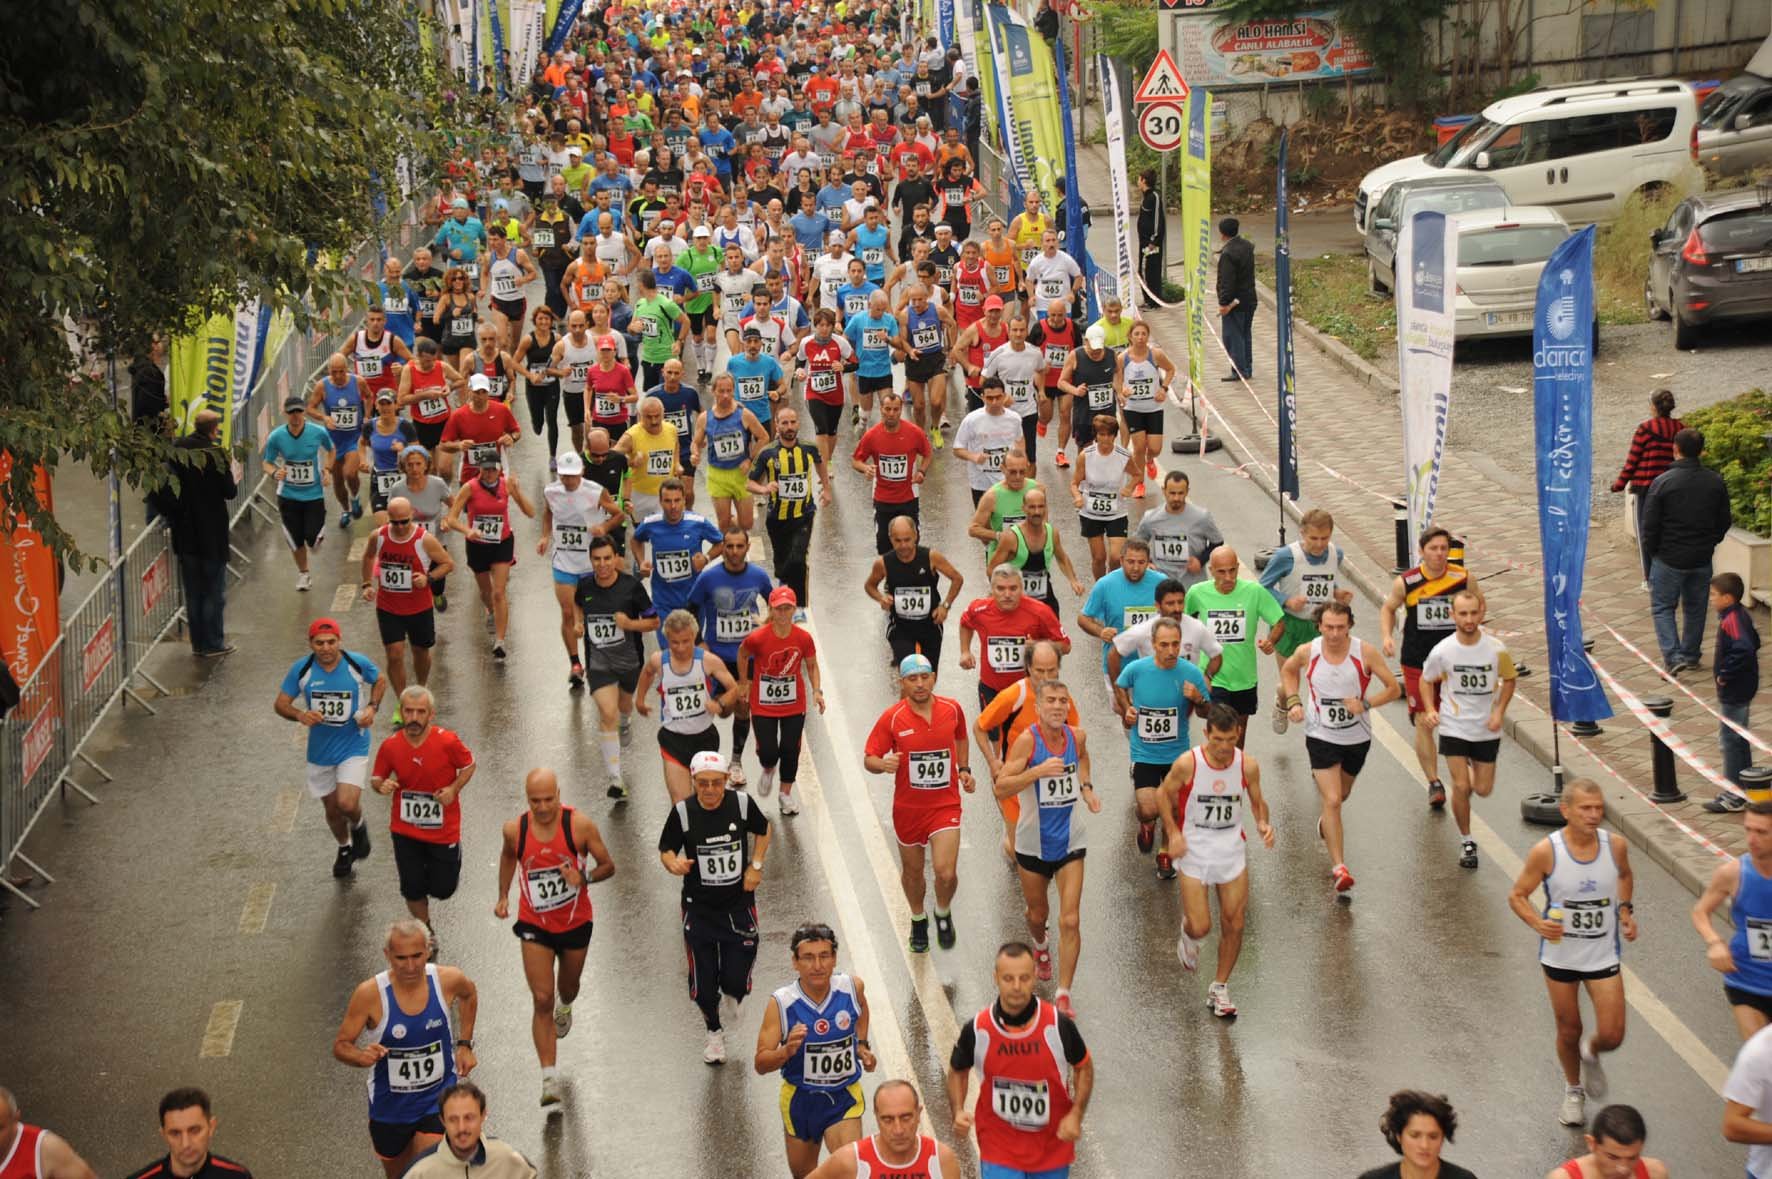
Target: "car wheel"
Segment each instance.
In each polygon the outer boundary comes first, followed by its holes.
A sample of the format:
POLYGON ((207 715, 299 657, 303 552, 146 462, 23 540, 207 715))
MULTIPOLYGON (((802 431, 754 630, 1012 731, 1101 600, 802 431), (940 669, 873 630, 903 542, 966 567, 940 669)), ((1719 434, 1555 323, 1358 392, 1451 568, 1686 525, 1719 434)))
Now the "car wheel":
POLYGON ((1646 277, 1644 287, 1644 299, 1647 317, 1652 321, 1664 321, 1669 318, 1668 313, 1660 307, 1654 297, 1651 283, 1646 277))
POLYGON ((1597 314, 1592 322, 1591 337, 1591 356, 1595 357, 1599 355, 1601 343, 1600 323, 1597 314))
POLYGON ((1697 347, 1699 336, 1699 329, 1697 325, 1687 323, 1675 308, 1671 313, 1673 325, 1673 340, 1675 348, 1679 350, 1691 350, 1697 347))
POLYGON ((1375 259, 1368 256, 1369 293, 1373 295, 1382 295, 1386 293, 1386 288, 1380 281, 1375 259))

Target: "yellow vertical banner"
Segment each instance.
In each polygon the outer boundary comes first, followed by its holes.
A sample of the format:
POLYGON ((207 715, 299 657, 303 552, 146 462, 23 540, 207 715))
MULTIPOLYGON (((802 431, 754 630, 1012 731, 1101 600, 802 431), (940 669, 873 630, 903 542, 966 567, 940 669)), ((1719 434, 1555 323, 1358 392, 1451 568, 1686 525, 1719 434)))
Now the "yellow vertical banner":
POLYGON ((1206 316, 1210 287, 1211 241, 1211 175, 1209 115, 1211 96, 1204 88, 1195 87, 1186 100, 1186 136, 1182 165, 1182 221, 1188 307, 1189 385, 1196 390, 1202 386, 1206 316))
POLYGON ((225 446, 232 442, 232 410, 234 406, 237 316, 234 312, 216 314, 203 321, 194 333, 174 339, 169 350, 170 407, 173 420, 179 431, 189 430, 197 412, 206 408, 222 415, 221 437, 225 446))

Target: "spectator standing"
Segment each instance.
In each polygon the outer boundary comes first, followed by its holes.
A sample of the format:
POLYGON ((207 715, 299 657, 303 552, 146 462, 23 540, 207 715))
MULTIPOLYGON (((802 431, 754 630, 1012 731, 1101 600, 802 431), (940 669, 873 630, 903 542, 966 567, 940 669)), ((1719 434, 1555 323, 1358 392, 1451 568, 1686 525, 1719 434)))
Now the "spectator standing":
POLYGON ((1399 1161, 1363 1172, 1361 1179, 1476 1179, 1470 1171, 1441 1159, 1443 1147, 1453 1141, 1457 1120, 1456 1113, 1446 1097, 1413 1090, 1404 1090, 1392 1094, 1387 1108, 1380 1121, 1380 1128, 1388 1144, 1401 1157, 1399 1161))
POLYGON ((163 428, 163 419, 170 409, 164 369, 167 359, 167 345, 163 338, 156 336, 146 353, 136 358, 128 369, 131 386, 131 419, 133 424, 149 426, 157 431, 163 428))
MULTIPOLYGON (((1749 612, 1742 603, 1745 587, 1740 576, 1728 571, 1710 579, 1709 604, 1717 611, 1718 625, 1713 656, 1713 670, 1719 710, 1725 720, 1746 729, 1749 724, 1750 705, 1759 688, 1758 649, 1761 641, 1749 612)), ((1718 725, 1724 775, 1739 789, 1745 790, 1742 774, 1752 763, 1752 749, 1746 739, 1726 723, 1718 725)), ((1739 812, 1747 807, 1746 794, 1722 791, 1703 808, 1712 813, 1739 812)))
POLYGON ((185 1087, 172 1090, 163 1097, 159 1105, 159 1131, 168 1149, 166 1156, 131 1173, 130 1179, 253 1179, 245 1166, 210 1152, 210 1145, 218 1125, 208 1094, 200 1088, 185 1087))
POLYGON ((1650 486, 1643 515, 1642 544, 1651 557, 1650 584, 1651 613, 1656 636, 1668 673, 1677 675, 1684 670, 1699 667, 1707 592, 1712 574, 1712 555, 1732 524, 1729 495, 1722 477, 1699 462, 1705 441, 1699 431, 1685 427, 1674 435, 1675 460, 1650 486))
POLYGON ((170 484, 153 494, 152 505, 169 522, 184 589, 193 655, 217 658, 236 649, 224 637, 224 617, 229 541, 229 503, 239 492, 229 456, 219 440, 220 414, 208 409, 197 412, 192 431, 176 440, 174 449, 183 452, 171 466, 176 488, 170 484))
POLYGON ((1157 188, 1157 175, 1154 169, 1145 169, 1139 177, 1140 206, 1137 216, 1137 228, 1141 279, 1148 292, 1140 296, 1138 292, 1126 292, 1126 299, 1140 298, 1139 305, 1146 310, 1156 309, 1151 293, 1160 294, 1164 288, 1164 267, 1163 254, 1166 243, 1167 218, 1157 188))
POLYGON ((1222 324, 1222 339, 1233 365, 1233 372, 1221 379, 1231 381, 1252 376, 1252 326, 1257 304, 1254 246, 1252 242, 1239 236, 1240 224, 1236 218, 1227 217, 1218 222, 1222 241, 1217 278, 1217 296, 1222 324))
POLYGON ((1674 416, 1675 400, 1671 389, 1658 389, 1651 396, 1652 417, 1638 424, 1633 435, 1625 462, 1611 488, 1614 493, 1629 489, 1643 571, 1642 591, 1648 592, 1651 554, 1643 539, 1643 519, 1649 486, 1674 462, 1673 438, 1683 427, 1682 421, 1674 416))

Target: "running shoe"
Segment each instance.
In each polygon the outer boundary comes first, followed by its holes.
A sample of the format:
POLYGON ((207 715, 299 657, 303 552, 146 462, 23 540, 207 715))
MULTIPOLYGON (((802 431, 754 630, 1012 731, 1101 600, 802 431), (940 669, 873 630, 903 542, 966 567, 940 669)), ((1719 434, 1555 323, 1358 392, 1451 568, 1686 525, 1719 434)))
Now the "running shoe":
POLYGON ((1431 779, 1427 785, 1427 801, 1431 809, 1438 810, 1444 807, 1446 800, 1446 790, 1440 779, 1431 779))
POLYGON ((556 1004, 553 1014, 553 1020, 557 1039, 566 1038, 572 1027, 573 1021, 572 1010, 570 1004, 556 1004))
POLYGON ((1746 809, 1748 803, 1745 796, 1726 791, 1720 793, 1714 798, 1702 804, 1702 809, 1709 813, 1719 814, 1726 813, 1737 813, 1746 809))
POLYGON ((1076 1010, 1070 994, 1067 990, 1059 989, 1055 995, 1054 1005, 1060 1014, 1073 1021, 1077 1018, 1076 1010))
POLYGON ((703 1056, 704 1063, 712 1066, 723 1064, 726 1058, 726 1054, 723 1031, 716 1030, 707 1032, 703 1056))
POLYGON ((629 796, 628 787, 624 780, 616 779, 610 783, 606 791, 606 797, 619 802, 625 802, 629 796))
POLYGON ((1048 423, 1040 421, 1037 425, 1037 436, 1042 438, 1048 435, 1048 423))
POLYGON ((1272 715, 1272 727, 1274 734, 1283 735, 1288 731, 1290 721, 1289 710, 1284 704, 1276 703, 1272 715))
POLYGON ((369 830, 366 821, 361 821, 353 827, 351 833, 351 850, 354 861, 368 858, 371 853, 371 846, 369 830))
POLYGON ((583 663, 575 656, 570 662, 569 680, 568 682, 569 690, 582 690, 585 686, 583 663))
POLYGON ((1332 870, 1332 878, 1334 889, 1337 893, 1344 893, 1353 888, 1355 881, 1353 876, 1345 864, 1336 864, 1332 870))
POLYGON ((557 457, 550 457, 548 464, 549 473, 552 475, 557 473, 558 466, 557 457))
POLYGON ((303 571, 298 573, 296 584, 296 589, 301 592, 305 592, 311 590, 312 578, 309 572, 303 571))
POLYGON ((353 518, 352 512, 348 509, 341 511, 339 522, 339 526, 341 530, 349 530, 351 526, 353 518))
POLYGON ((1146 477, 1150 479, 1157 479, 1160 474, 1158 466, 1153 459, 1147 456, 1146 473, 1146 477))
POLYGON ((933 429, 930 434, 930 440, 932 448, 936 450, 940 450, 944 448, 945 442, 943 431, 945 424, 933 429))
POLYGON ((391 719, 391 727, 395 729, 400 729, 404 722, 398 704, 391 719))
POLYGON ((1055 454, 1055 462, 1056 466, 1062 469, 1071 466, 1066 451, 1060 450, 1055 454))
POLYGON ((910 952, 918 954, 926 953, 930 951, 929 928, 928 917, 915 918, 911 919, 908 946, 910 952))
POLYGON ((1467 838, 1463 840, 1459 862, 1460 866, 1467 869, 1474 869, 1478 867, 1478 851, 1476 841, 1467 838))
POLYGON ((942 950, 950 950, 955 947, 957 940, 957 933, 951 913, 945 915, 938 912, 934 914, 934 920, 937 943, 942 950))
POLYGON ((434 602, 435 610, 439 613, 443 613, 447 612, 448 606, 446 595, 440 592, 434 595, 434 602))
POLYGON ((561 1101, 557 1078, 549 1076, 543 1076, 540 1103, 543 1108, 558 1106, 561 1101))
POLYGON ((1137 848, 1140 854, 1149 854, 1154 845, 1157 824, 1156 820, 1140 821, 1138 828, 1137 837, 1137 848))
POLYGON ((487 634, 491 635, 496 633, 496 624, 493 612, 489 609, 483 610, 483 624, 487 634))
POLYGON ((1184 969, 1190 973, 1196 971, 1198 964, 1198 942, 1187 934, 1184 928, 1180 935, 1177 946, 1177 956, 1184 969))
POLYGON ((784 789, 781 794, 778 803, 779 813, 784 816, 794 816, 800 813, 801 807, 796 794, 790 790, 784 789))
POLYGON ((618 733, 620 745, 625 748, 632 744, 632 716, 623 715, 619 721, 618 733))
POLYGON ((353 519, 357 519, 362 517, 364 509, 360 499, 354 499, 350 505, 350 509, 353 519))
POLYGON ((735 755, 731 761, 728 778, 730 786, 735 789, 743 789, 747 784, 748 780, 743 770, 739 756, 735 755))
POLYGON ((1604 1099, 1609 1087, 1606 1074, 1597 1052, 1593 1051, 1591 1037, 1583 1038, 1580 1044, 1582 1087, 1584 1094, 1591 1095, 1597 1099, 1604 1099))
POLYGON ((766 797, 773 791, 776 775, 776 767, 770 767, 763 770, 758 780, 756 794, 760 797, 766 797))
POLYGON ((1178 876, 1171 857, 1167 852, 1159 852, 1156 857, 1156 865, 1155 870, 1158 880, 1173 880, 1178 876))
POLYGON ((1145 498, 1146 494, 1146 484, 1141 480, 1132 490, 1130 498, 1139 499, 1145 498))
POLYGON ((858 404, 851 407, 851 421, 852 429, 859 431, 861 423, 861 412, 858 404))
POLYGON ((503 640, 495 640, 492 649, 492 654, 495 659, 504 660, 507 656, 507 651, 503 640))
POLYGON ((1225 1019, 1234 1018, 1237 1014, 1237 1008, 1231 1000, 1228 991, 1228 984, 1221 982, 1214 982, 1208 990, 1208 1004, 1214 1015, 1225 1019))
POLYGON ((1052 981, 1053 975, 1053 967, 1050 952, 1044 948, 1036 948, 1035 954, 1036 958, 1037 981, 1052 981))
POLYGON ((1585 1095, 1581 1086, 1567 1086, 1559 1115, 1559 1123, 1566 1126, 1577 1127, 1585 1125, 1585 1095))
POLYGON ((343 879, 352 875, 355 857, 350 846, 338 846, 332 869, 332 875, 337 879, 343 879))

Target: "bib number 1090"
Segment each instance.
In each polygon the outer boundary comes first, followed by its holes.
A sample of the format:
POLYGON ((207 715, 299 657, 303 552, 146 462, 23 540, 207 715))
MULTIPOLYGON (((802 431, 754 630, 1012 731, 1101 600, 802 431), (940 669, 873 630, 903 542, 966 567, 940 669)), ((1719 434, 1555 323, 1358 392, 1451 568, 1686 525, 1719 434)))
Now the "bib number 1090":
POLYGON ((1018 1129, 1037 1130, 1045 1128, 1050 1118, 1050 1098, 1047 1083, 1043 1081, 1032 1082, 993 1078, 992 1109, 999 1118, 1018 1129))

